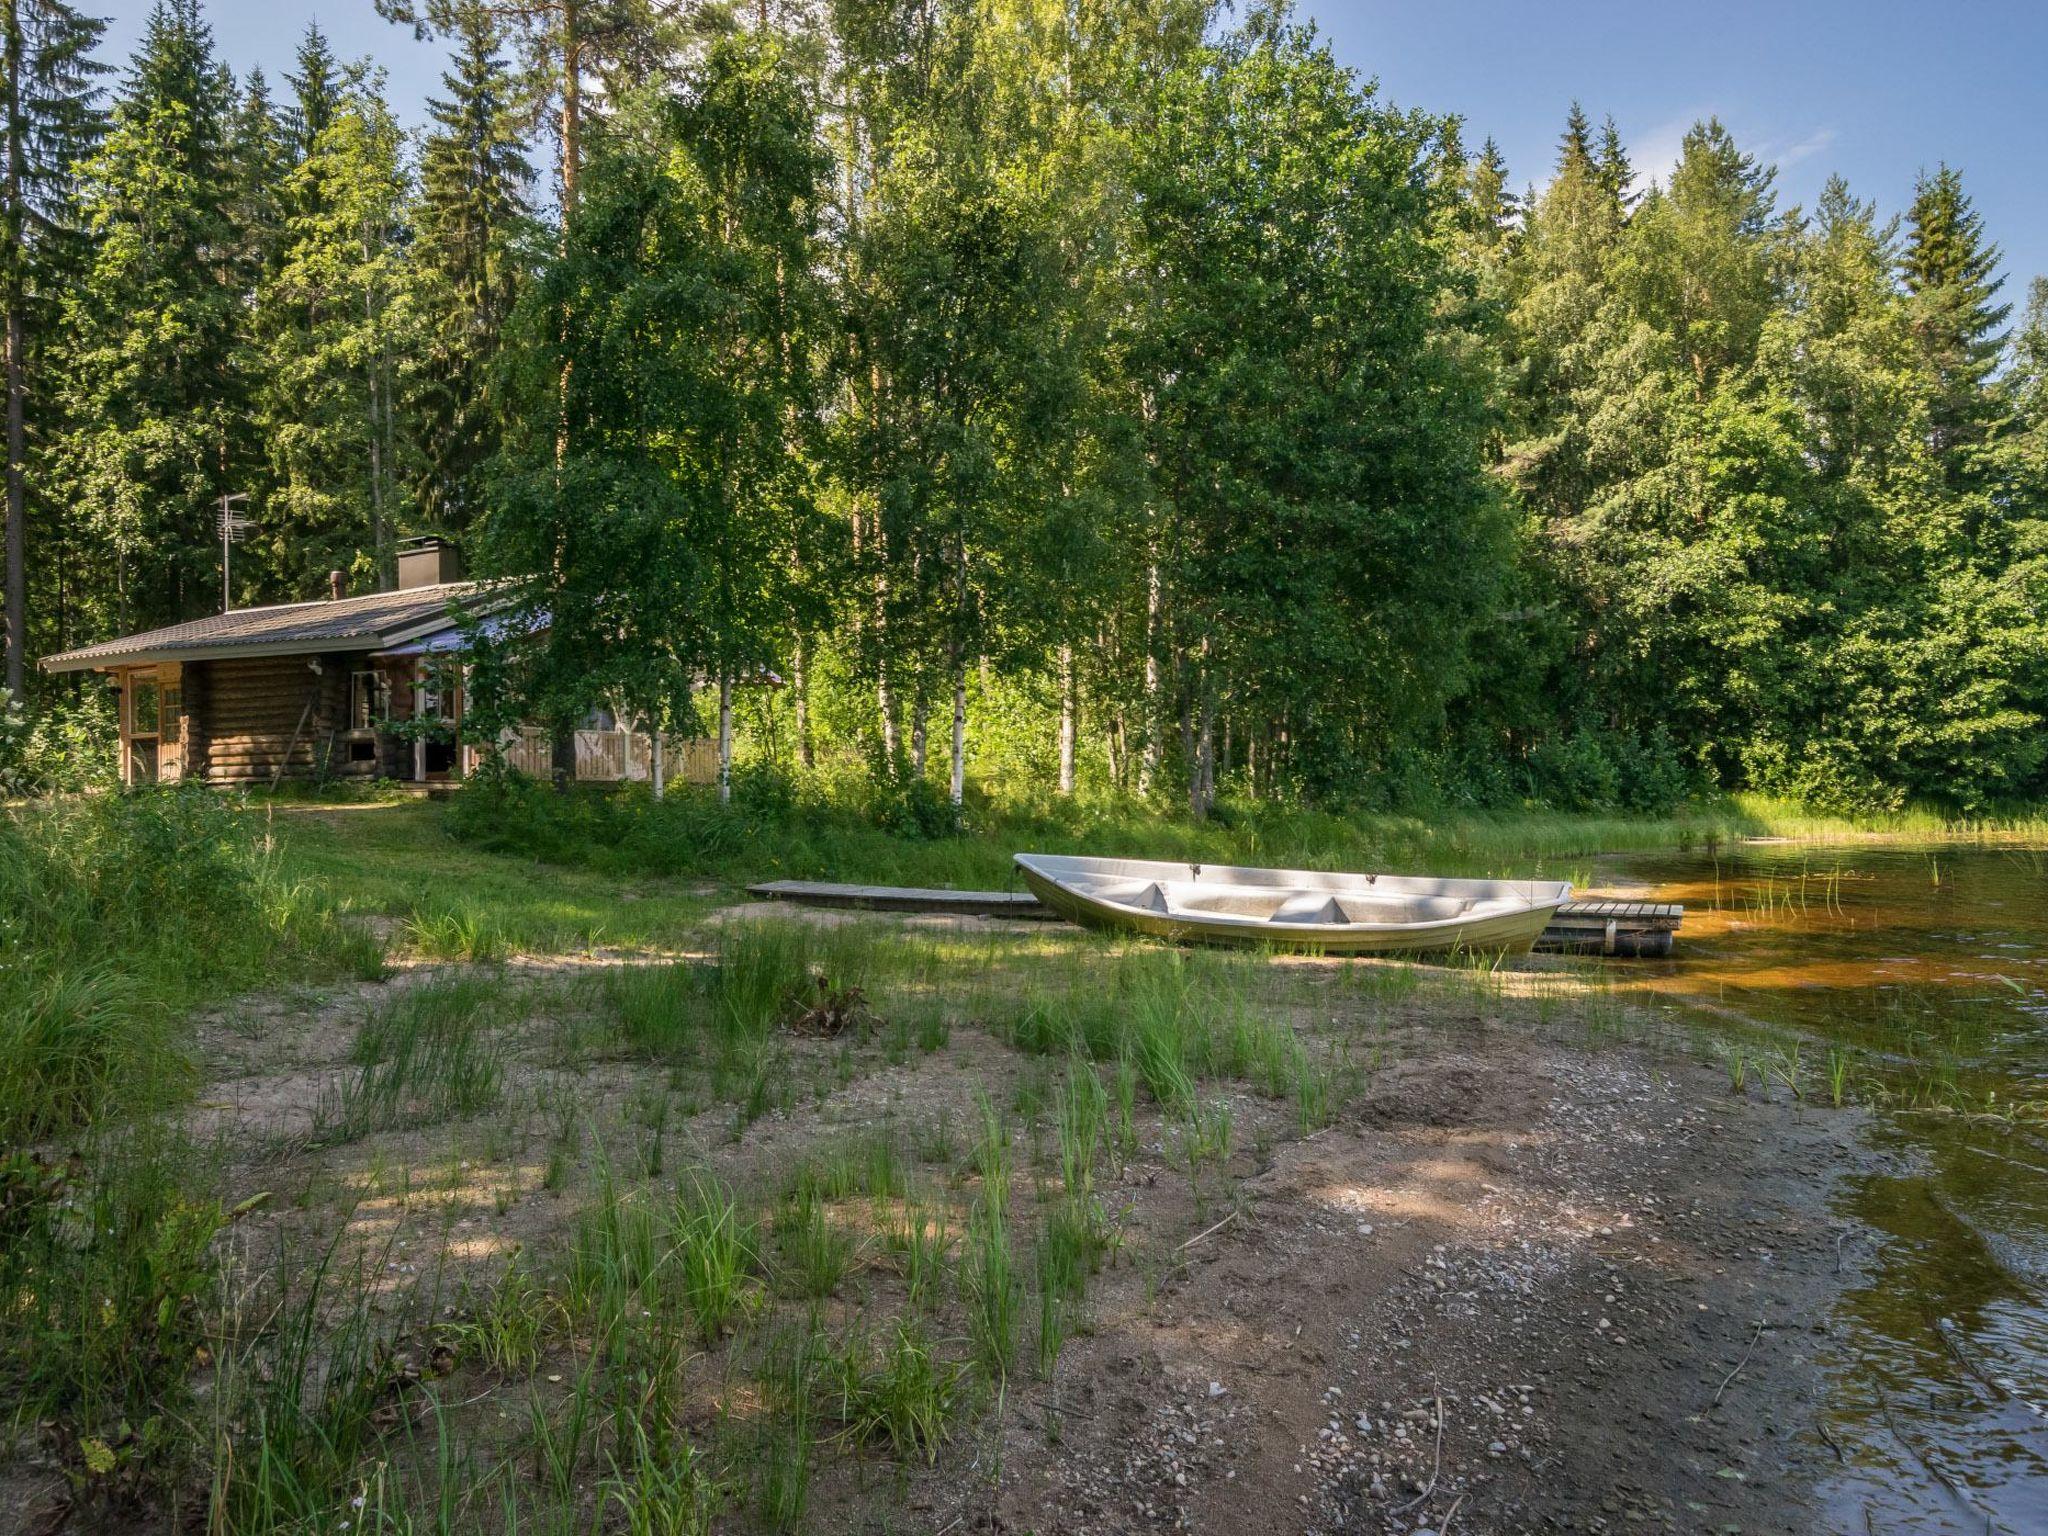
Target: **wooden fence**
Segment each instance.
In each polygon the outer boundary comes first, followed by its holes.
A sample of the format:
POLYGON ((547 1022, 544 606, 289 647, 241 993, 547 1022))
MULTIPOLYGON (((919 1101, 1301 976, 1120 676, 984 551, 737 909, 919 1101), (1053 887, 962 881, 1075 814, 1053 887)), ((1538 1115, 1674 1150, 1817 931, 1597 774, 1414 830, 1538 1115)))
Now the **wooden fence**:
MULTIPOLYGON (((575 779, 592 782, 647 782, 652 778, 652 740, 648 734, 615 729, 574 731, 575 779)), ((711 784, 717 781, 718 759, 716 740, 670 735, 664 737, 664 774, 669 783, 711 784)), ((508 766, 532 777, 547 779, 553 772, 552 744, 545 728, 525 726, 503 732, 498 748, 508 766)))
MULTIPOLYGON (((652 735, 616 730, 580 730, 575 733, 576 776, 579 780, 645 782, 652 778, 652 735)), ((707 784, 717 780, 717 746, 714 740, 667 735, 663 739, 665 777, 669 782, 707 784)))

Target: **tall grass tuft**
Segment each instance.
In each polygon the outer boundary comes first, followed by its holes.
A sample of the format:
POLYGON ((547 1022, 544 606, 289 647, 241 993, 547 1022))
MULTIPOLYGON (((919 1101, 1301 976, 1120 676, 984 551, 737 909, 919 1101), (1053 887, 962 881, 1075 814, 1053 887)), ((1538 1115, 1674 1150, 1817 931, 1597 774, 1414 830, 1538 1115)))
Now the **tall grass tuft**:
POLYGON ((0 1382, 0 1398, 22 1422, 50 1424, 81 1473, 96 1461, 101 1477, 117 1471, 126 1486, 147 1487, 176 1472, 188 1452, 180 1418, 189 1407, 191 1363, 206 1340, 201 1307, 213 1297, 212 1243, 233 1214, 202 1194, 188 1149, 162 1128, 148 1124, 97 1140, 81 1162, 50 1162, 23 1148, 0 1153, 0 1382))
POLYGON ((758 1261, 754 1223, 744 1220, 730 1191, 715 1180, 699 1176, 678 1192, 673 1214, 671 1236, 683 1294, 706 1343, 715 1342, 742 1304, 747 1279, 758 1261))
POLYGON ((981 1102, 984 1131, 974 1159, 982 1184, 969 1218, 961 1283, 969 1314, 969 1332, 987 1377, 998 1383, 1006 1381, 1015 1364, 1017 1314, 1021 1289, 1012 1248, 1008 1210, 1010 1190, 1010 1156, 1007 1129, 986 1099, 981 1102))
POLYGON ((320 1133, 346 1142, 378 1131, 475 1115, 497 1104, 503 1087, 503 1049, 492 1032, 502 1013, 514 1006, 512 993, 500 978, 484 976, 459 976, 430 982, 404 992, 361 1028, 353 1051, 360 1071, 317 1106, 314 1123, 320 1133))

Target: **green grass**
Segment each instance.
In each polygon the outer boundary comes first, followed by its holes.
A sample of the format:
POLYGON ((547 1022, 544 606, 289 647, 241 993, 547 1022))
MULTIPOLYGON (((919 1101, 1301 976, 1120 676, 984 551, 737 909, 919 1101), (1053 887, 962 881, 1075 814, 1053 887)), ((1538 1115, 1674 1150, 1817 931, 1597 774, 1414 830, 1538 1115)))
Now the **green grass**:
POLYGON ((969 1331, 977 1356, 990 1381, 1004 1382, 1015 1366, 1017 1325, 1022 1289, 1011 1239, 1009 1212, 1011 1161, 1008 1131, 997 1112, 984 1100, 982 1104, 983 1134, 973 1158, 981 1185, 969 1218, 961 1284, 967 1306, 969 1331))
POLYGON ((884 1343, 871 1351, 858 1342, 842 1356, 837 1413, 848 1439, 858 1443, 885 1445, 898 1458, 921 1454, 929 1463, 946 1436, 963 1375, 960 1365, 945 1358, 920 1324, 899 1320, 891 1325, 884 1343))
POLYGON ((885 1240, 889 1252, 894 1255, 904 1283, 908 1304, 914 1309, 926 1307, 937 1301, 943 1280, 949 1274, 954 1241, 949 1231, 950 1210, 945 1203, 914 1192, 905 1195, 895 1220, 887 1228, 885 1240))
POLYGON ((853 1236, 830 1216, 826 1202, 814 1188, 799 1188, 786 1198, 774 1221, 774 1241, 778 1257, 777 1282, 786 1295, 821 1300, 836 1291, 856 1261, 858 1245, 853 1236))
POLYGON ((715 1343, 743 1304, 749 1278, 759 1263, 755 1224, 743 1217, 731 1191, 716 1181, 699 1176, 678 1191, 671 1225, 672 1252, 683 1296, 706 1344, 715 1343))
POLYGON ((486 914, 495 941, 510 953, 572 953, 602 947, 673 952, 687 946, 694 927, 718 901, 671 879, 567 867, 541 867, 534 859, 484 851, 455 840, 447 832, 448 807, 438 803, 405 800, 396 802, 278 803, 270 820, 281 866, 292 879, 315 882, 349 910, 390 920, 400 938, 434 949, 471 914, 486 914))
POLYGON ((197 789, 60 801, 0 811, 0 1144, 33 1142, 102 1118, 172 1103, 194 1076, 184 1053, 183 1017, 193 1008, 239 990, 297 980, 380 974, 382 954, 365 926, 349 920, 325 890, 285 869, 259 826, 207 792, 197 789))

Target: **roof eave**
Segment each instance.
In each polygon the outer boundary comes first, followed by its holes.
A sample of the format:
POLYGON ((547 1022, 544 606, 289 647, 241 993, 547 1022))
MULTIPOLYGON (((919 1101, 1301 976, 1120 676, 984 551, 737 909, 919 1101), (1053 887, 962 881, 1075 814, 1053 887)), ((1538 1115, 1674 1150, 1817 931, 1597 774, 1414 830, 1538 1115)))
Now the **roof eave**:
POLYGON ((382 636, 365 635, 319 639, 218 645, 174 646, 86 656, 70 653, 44 657, 37 664, 49 674, 111 669, 133 665, 223 659, 242 657, 254 658, 370 651, 388 643, 382 636))

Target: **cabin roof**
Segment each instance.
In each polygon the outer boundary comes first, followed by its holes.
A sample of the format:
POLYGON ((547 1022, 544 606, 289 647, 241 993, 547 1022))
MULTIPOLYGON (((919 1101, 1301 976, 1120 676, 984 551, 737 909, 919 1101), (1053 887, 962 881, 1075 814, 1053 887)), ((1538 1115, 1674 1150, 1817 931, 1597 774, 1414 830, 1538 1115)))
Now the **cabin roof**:
POLYGON ((374 651, 405 643, 419 635, 449 628, 452 609, 473 609, 486 590, 480 582, 453 582, 326 600, 242 609, 106 641, 42 658, 41 667, 53 673, 145 663, 338 651, 374 651))

